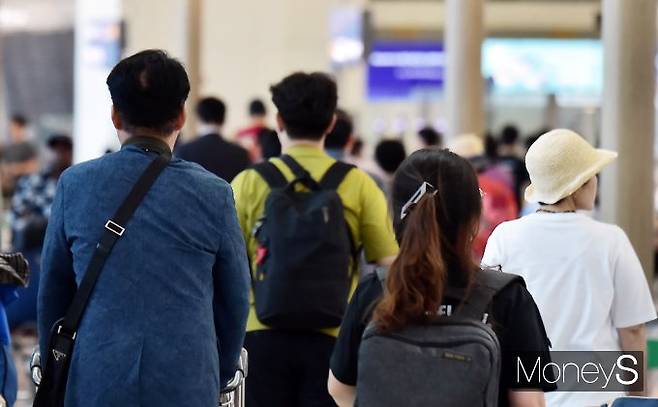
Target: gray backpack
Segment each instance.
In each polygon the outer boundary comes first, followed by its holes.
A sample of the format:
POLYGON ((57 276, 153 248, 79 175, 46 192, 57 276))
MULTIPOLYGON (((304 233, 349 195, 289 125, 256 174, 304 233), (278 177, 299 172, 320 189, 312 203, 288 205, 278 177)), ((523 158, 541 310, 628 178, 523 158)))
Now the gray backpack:
MULTIPOLYGON (((501 367, 501 350, 496 334, 486 322, 489 317, 487 311, 494 295, 513 282, 524 284, 522 278, 516 275, 493 271, 481 271, 476 274, 476 281, 466 301, 449 316, 443 317, 428 325, 414 325, 392 333, 380 333, 373 322, 368 325, 363 335, 358 358, 357 400, 359 407, 391 406, 494 407, 498 405, 499 378, 501 367)), ((446 289, 445 297, 461 300, 465 296, 464 289, 446 289)), ((386 271, 377 270, 380 281, 384 281, 386 271)))

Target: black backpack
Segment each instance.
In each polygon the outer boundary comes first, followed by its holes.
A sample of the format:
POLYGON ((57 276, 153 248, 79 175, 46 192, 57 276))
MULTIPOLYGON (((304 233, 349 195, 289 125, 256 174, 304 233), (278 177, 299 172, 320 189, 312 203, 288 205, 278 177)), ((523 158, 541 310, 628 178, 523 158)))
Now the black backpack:
POLYGON ((353 166, 339 161, 332 165, 318 184, 305 169, 290 156, 284 155, 282 159, 296 177, 290 183, 273 163, 267 162, 256 165, 254 169, 260 174, 270 187, 271 191, 265 203, 264 216, 257 224, 254 233, 258 246, 255 272, 252 276, 256 315, 263 324, 276 328, 294 330, 313 330, 340 326, 348 302, 353 276, 351 271, 356 250, 344 216, 343 204, 336 190, 353 166), (298 184, 306 187, 303 191, 298 189, 298 184))
MULTIPOLYGON (((359 407, 391 405, 460 407, 467 406, 496 407, 498 403, 499 379, 501 368, 501 349, 496 335, 486 321, 490 319, 487 311, 494 296, 511 284, 524 284, 523 279, 517 275, 493 271, 477 272, 474 286, 467 298, 464 289, 448 287, 444 296, 456 299, 466 299, 451 316, 443 317, 427 325, 412 325, 395 332, 381 333, 374 322, 370 322, 363 335, 358 358, 357 398, 359 407)), ((385 277, 384 269, 377 269, 377 274, 383 285, 385 277)))

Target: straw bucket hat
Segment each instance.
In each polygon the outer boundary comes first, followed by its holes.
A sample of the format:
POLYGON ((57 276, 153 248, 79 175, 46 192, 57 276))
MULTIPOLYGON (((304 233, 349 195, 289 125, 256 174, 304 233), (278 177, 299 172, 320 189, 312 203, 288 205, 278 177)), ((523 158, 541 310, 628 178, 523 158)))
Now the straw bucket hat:
POLYGON ((464 158, 469 159, 483 155, 485 150, 483 140, 475 134, 470 133, 466 134, 462 134, 457 136, 448 143, 448 149, 452 152, 464 158))
POLYGON ((542 135, 529 149, 525 159, 531 182, 525 191, 525 199, 530 202, 539 202, 547 204, 553 204, 572 194, 597 174, 607 165, 617 158, 617 152, 594 148, 578 134, 570 130, 564 129, 556 129, 542 135))

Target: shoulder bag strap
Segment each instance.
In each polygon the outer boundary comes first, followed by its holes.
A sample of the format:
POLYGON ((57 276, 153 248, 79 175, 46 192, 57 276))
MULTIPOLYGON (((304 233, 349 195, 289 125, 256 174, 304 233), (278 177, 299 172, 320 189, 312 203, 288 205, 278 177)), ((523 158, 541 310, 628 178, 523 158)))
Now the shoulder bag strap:
POLYGON ((125 232, 126 225, 158 177, 171 160, 167 154, 160 154, 146 169, 132 189, 123 203, 111 219, 106 222, 104 232, 94 252, 81 283, 60 326, 65 332, 74 338, 88 302, 105 263, 115 244, 125 232))

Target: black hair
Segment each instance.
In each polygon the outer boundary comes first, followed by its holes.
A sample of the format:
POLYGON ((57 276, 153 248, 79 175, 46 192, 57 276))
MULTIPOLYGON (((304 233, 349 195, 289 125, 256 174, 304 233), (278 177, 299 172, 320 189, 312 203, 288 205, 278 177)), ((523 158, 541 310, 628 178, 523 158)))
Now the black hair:
POLYGON ((279 157, 282 151, 282 147, 276 131, 266 128, 259 130, 257 141, 260 146, 262 158, 266 160, 273 157, 279 157))
POLYGON ((498 148, 499 146, 497 141, 491 133, 486 133, 484 140, 485 156, 490 159, 494 160, 498 158, 498 148))
POLYGON ((336 109, 336 122, 334 128, 327 136, 325 143, 325 148, 330 149, 344 149, 347 145, 353 132, 353 123, 351 118, 347 112, 341 109, 336 109))
POLYGON ((174 124, 181 112, 190 90, 190 83, 186 72, 181 63, 170 57, 162 50, 145 50, 124 59, 113 68, 106 81, 115 108, 118 112, 127 131, 132 132, 137 128, 143 128, 152 130, 160 134, 167 134, 175 130, 174 124))
POLYGON ((430 126, 426 126, 418 131, 418 135, 423 142, 425 146, 436 146, 441 147, 443 143, 443 135, 430 126))
POLYGON ((70 136, 63 134, 52 134, 47 141, 47 145, 50 149, 54 149, 58 147, 61 147, 68 150, 73 150, 73 142, 70 136))
POLYGON ((405 159, 406 157, 406 151, 402 142, 398 140, 382 140, 377 145, 375 149, 375 159, 378 165, 385 171, 390 174, 394 173, 405 159))
POLYGON ((519 139, 520 135, 519 129, 514 125, 508 124, 503 128, 501 133, 500 140, 501 144, 506 145, 512 145, 517 143, 519 139))
POLYGON ((316 141, 320 140, 328 129, 333 119, 337 104, 337 86, 333 79, 326 74, 318 72, 309 73, 297 72, 286 77, 280 82, 270 87, 272 100, 277 108, 289 137, 293 139, 306 139, 316 141))
POLYGON ((10 119, 11 123, 17 124, 18 125, 22 127, 26 126, 30 122, 29 121, 24 115, 20 114, 12 114, 10 119))
POLYGON ((249 104, 249 109, 248 109, 250 117, 251 116, 264 116, 268 113, 267 112, 265 105, 262 100, 258 99, 253 99, 249 104))
POLYGON ((199 119, 203 122, 212 124, 223 125, 225 120, 226 108, 225 104, 220 99, 213 97, 207 97, 202 99, 197 103, 196 112, 199 119))

